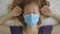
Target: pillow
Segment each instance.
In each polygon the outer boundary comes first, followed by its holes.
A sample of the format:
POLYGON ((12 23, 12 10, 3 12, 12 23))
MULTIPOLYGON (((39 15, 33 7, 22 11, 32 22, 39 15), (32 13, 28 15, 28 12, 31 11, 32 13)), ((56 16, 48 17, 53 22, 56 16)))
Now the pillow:
POLYGON ((8 7, 8 5, 12 3, 12 0, 0 0, 0 17, 8 13, 9 12, 8 7))

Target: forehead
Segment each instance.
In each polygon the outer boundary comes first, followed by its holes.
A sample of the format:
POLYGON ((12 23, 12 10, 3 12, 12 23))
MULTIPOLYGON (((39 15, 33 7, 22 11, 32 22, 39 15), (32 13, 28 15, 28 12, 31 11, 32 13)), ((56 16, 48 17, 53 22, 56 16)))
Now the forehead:
POLYGON ((38 5, 33 4, 29 4, 25 6, 24 9, 25 10, 35 9, 39 9, 38 5))
POLYGON ((25 6, 24 9, 24 14, 29 13, 29 14, 32 13, 37 13, 38 15, 39 11, 39 6, 34 4, 29 4, 25 6))

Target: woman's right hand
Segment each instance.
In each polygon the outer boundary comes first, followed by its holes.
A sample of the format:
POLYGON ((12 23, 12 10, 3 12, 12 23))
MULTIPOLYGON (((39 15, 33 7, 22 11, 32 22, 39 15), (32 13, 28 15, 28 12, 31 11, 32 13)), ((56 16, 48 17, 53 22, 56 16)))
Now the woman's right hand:
POLYGON ((22 13, 22 9, 18 6, 16 6, 12 11, 10 14, 13 16, 18 16, 22 13))
POLYGON ((10 17, 18 16, 22 13, 22 9, 20 7, 16 6, 12 11, 13 12, 10 12, 4 16, 5 17, 0 18, 0 24, 4 23, 7 19, 12 18, 10 17))
POLYGON ((48 6, 45 6, 41 9, 40 9, 42 13, 43 14, 47 16, 51 16, 52 14, 52 13, 48 6))

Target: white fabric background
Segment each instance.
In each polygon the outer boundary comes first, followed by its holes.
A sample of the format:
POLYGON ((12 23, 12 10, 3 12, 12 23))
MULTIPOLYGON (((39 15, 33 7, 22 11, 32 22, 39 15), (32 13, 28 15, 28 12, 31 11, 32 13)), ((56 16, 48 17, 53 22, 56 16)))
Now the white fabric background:
POLYGON ((49 0, 51 5, 50 6, 51 10, 54 10, 51 12, 55 12, 55 13, 60 15, 60 0, 49 0))
POLYGON ((8 4, 12 3, 13 0, 0 0, 0 16, 2 16, 6 14, 7 12, 8 14, 8 6, 7 8, 8 4))

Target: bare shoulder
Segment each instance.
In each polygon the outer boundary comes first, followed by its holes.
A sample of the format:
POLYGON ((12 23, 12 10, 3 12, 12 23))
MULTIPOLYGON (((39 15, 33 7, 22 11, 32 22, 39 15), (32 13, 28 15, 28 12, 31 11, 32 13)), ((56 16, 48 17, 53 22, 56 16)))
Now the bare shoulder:
POLYGON ((0 32, 4 34, 10 34, 10 28, 8 26, 4 25, 0 25, 0 32))
POLYGON ((52 34, 60 34, 60 25, 56 25, 54 26, 53 27, 52 34))

